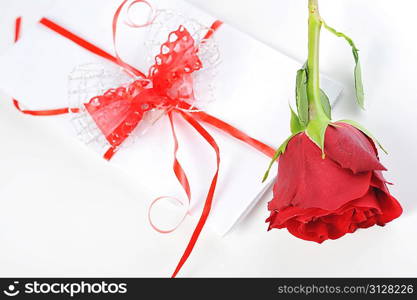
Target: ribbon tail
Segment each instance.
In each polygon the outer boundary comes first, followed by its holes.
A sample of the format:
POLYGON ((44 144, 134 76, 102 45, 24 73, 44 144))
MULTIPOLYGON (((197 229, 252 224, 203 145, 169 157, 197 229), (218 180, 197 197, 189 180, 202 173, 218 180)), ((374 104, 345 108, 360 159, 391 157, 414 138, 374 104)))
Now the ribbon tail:
POLYGON ((201 111, 192 112, 195 119, 199 120, 208 124, 222 131, 243 142, 251 146, 262 153, 271 158, 272 158, 277 150, 263 143, 256 139, 251 137, 235 127, 211 115, 201 111))
MULTIPOLYGON (((19 102, 15 99, 13 99, 13 105, 14 105, 16 109, 25 114, 36 116, 48 116, 66 114, 70 112, 78 112, 78 109, 61 108, 57 109, 47 110, 28 110, 22 109, 19 102)), ((15 23, 14 42, 16 43, 20 38, 21 31, 22 17, 18 17, 15 21, 15 23)))
POLYGON ((177 229, 182 223, 185 219, 187 215, 189 205, 191 201, 191 192, 189 182, 187 178, 186 174, 178 160, 177 156, 177 152, 179 147, 178 140, 176 135, 175 130, 173 119, 172 112, 168 112, 168 116, 170 121, 171 129, 174 141, 174 158, 173 169, 176 176, 179 182, 183 188, 187 196, 188 203, 187 210, 184 214, 183 218, 171 229, 162 229, 158 228, 152 220, 151 213, 152 207, 158 202, 164 199, 170 199, 182 205, 185 205, 182 201, 174 197, 164 196, 156 198, 151 204, 148 211, 148 219, 150 224, 152 228, 158 232, 163 234, 170 233, 177 229))
POLYGON ((105 153, 102 157, 108 161, 112 160, 111 159, 116 153, 118 149, 115 147, 110 147, 105 153))
POLYGON ((18 109, 22 113, 34 116, 53 116, 58 115, 67 114, 70 112, 74 113, 78 113, 80 109, 76 108, 67 108, 69 107, 47 110, 28 110, 22 109, 19 103, 16 99, 13 99, 13 103, 17 110, 18 109))
POLYGON ((60 35, 68 39, 83 48, 93 53, 118 65, 140 77, 147 77, 144 74, 132 66, 119 62, 121 60, 116 57, 96 46, 84 39, 67 30, 61 26, 46 18, 42 18, 39 22, 46 27, 60 35))
POLYGON ((210 28, 207 32, 203 39, 204 40, 211 38, 212 36, 223 23, 222 21, 218 20, 217 20, 213 22, 210 28))
POLYGON ((205 224, 207 220, 210 213, 214 196, 215 189, 217 184, 218 177, 220 164, 220 151, 218 145, 214 139, 191 115, 184 112, 180 112, 182 116, 210 145, 214 150, 216 154, 216 159, 217 167, 210 186, 205 202, 202 213, 188 244, 173 274, 172 273, 172 278, 176 277, 178 273, 192 252, 194 247, 205 224))
POLYGON ((22 17, 20 17, 20 16, 16 18, 15 23, 15 30, 14 41, 15 43, 19 40, 20 36, 21 29, 22 17))
POLYGON ((171 128, 172 133, 174 141, 174 160, 173 169, 176 176, 179 182, 187 195, 189 203, 191 200, 191 191, 188 179, 187 178, 186 174, 178 160, 177 155, 178 150, 179 146, 177 137, 175 131, 173 120, 172 112, 171 110, 168 114, 170 122, 171 128))

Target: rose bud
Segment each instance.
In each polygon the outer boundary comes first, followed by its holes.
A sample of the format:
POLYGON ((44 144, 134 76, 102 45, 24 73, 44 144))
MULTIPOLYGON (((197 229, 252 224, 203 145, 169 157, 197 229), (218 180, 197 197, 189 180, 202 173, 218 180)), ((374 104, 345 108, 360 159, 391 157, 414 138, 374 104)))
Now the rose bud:
POLYGON ((351 47, 355 62, 354 75, 357 104, 364 108, 364 98, 359 51, 351 38, 327 25, 319 14, 318 0, 309 0, 308 43, 308 59, 301 69, 297 71, 296 82, 296 97, 297 113, 291 108, 291 136, 283 142, 276 152, 264 177, 265 180, 273 163, 279 158, 278 175, 273 190, 273 199, 267 204, 270 213, 268 230, 275 228, 286 228, 291 234, 302 239, 320 243, 328 239, 337 239, 348 233, 353 233, 359 228, 366 228, 376 225, 382 226, 401 215, 403 209, 389 191, 381 171, 386 170, 379 160, 375 142, 382 147, 365 128, 350 119, 332 123, 331 108, 328 97, 320 87, 319 56, 320 32, 322 26, 337 36, 345 39, 351 47))
POLYGON ((304 132, 296 135, 289 141, 285 151, 280 157, 279 164, 278 177, 273 190, 274 196, 267 206, 271 213, 267 221, 269 225, 269 230, 273 228, 286 228, 291 234, 302 239, 320 243, 328 239, 337 239, 348 233, 352 233, 359 228, 367 228, 376 224, 382 226, 401 215, 403 209, 394 197, 390 195, 381 171, 385 169, 378 159, 377 150, 372 140, 354 127, 348 124, 339 122, 327 127, 325 138, 325 159, 322 158, 322 151, 304 132))

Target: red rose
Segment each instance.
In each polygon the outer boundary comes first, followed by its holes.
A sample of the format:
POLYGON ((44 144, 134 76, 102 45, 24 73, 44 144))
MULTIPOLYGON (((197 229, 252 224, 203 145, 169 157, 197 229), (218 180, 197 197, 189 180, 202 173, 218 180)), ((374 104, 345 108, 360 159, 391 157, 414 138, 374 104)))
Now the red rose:
POLYGON ((331 125, 327 129, 325 137, 325 159, 323 159, 321 150, 302 132, 292 138, 280 158, 279 163, 278 177, 274 187, 274 198, 268 203, 268 208, 271 212, 270 217, 266 220, 269 224, 269 230, 273 228, 287 228, 290 233, 302 239, 320 243, 328 239, 337 239, 348 233, 352 233, 358 228, 367 228, 376 224, 382 226, 401 215, 402 209, 399 203, 389 192, 381 171, 386 170, 378 159, 377 150, 373 142, 359 130, 345 123, 336 123, 336 127, 331 125))

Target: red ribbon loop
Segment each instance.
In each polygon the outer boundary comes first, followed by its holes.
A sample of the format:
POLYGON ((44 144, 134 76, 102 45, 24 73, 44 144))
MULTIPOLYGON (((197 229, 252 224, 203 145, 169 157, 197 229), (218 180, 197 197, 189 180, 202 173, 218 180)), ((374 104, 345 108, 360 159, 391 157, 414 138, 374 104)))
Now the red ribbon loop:
POLYGON ((152 5, 147 1, 143 0, 136 0, 131 2, 127 8, 127 14, 126 12, 127 17, 127 21, 125 21, 125 24, 131 27, 136 28, 147 27, 145 26, 151 25, 156 17, 156 11, 152 5), (150 9, 147 20, 145 23, 137 23, 132 20, 131 13, 132 9, 135 5, 141 3, 142 3, 149 7, 149 11, 150 9))

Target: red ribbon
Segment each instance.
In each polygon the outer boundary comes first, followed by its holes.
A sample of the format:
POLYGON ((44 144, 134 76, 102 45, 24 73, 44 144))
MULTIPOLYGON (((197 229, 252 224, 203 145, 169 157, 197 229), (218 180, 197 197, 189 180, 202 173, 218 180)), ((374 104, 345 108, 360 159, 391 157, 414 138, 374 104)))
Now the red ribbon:
POLYGON ((184 118, 191 126, 195 128, 198 133, 205 139, 214 150, 216 154, 216 171, 211 183, 204 205, 202 213, 189 242, 172 276, 172 277, 176 277, 176 276, 188 258, 192 251, 205 224, 209 215, 211 208, 215 190, 218 178, 219 169, 220 165, 220 151, 218 146, 213 137, 193 118, 191 114, 187 113, 181 112, 181 114, 184 118))
MULTIPOLYGON (((191 201, 191 191, 189 183, 186 174, 177 158, 177 153, 179 146, 177 136, 175 131, 172 112, 170 111, 168 114, 171 127, 172 134, 174 141, 174 158, 173 169, 177 179, 183 188, 187 196, 188 204, 189 205, 191 201)), ((180 222, 178 222, 176 226, 170 229, 163 230, 154 225, 151 216, 151 212, 154 205, 158 202, 164 199, 170 199, 184 206, 184 203, 178 199, 173 197, 157 197, 150 205, 148 211, 148 219, 153 229, 160 233, 170 233, 177 229, 181 224, 185 218, 187 214, 184 215, 180 222)))
MULTIPOLYGON (((50 116, 57 115, 66 114, 70 112, 76 113, 79 112, 79 108, 71 108, 73 109, 66 108, 62 108, 50 110, 28 110, 22 109, 19 103, 16 99, 13 99, 13 103, 16 108, 17 109, 21 112, 25 114, 27 114, 35 116, 50 116)), ((17 17, 15 23, 15 28, 14 41, 15 43, 19 40, 21 31, 22 17, 17 17)))
POLYGON ((17 42, 19 40, 21 31, 21 23, 22 19, 23 18, 19 17, 17 19, 16 17, 15 24, 15 31, 14 42, 17 42))
MULTIPOLYGON (((189 183, 186 175, 177 158, 178 142, 174 129, 173 112, 177 112, 182 117, 202 136, 213 149, 216 155, 216 171, 212 179, 210 186, 201 215, 188 244, 172 276, 176 276, 190 255, 206 222, 211 210, 215 190, 217 182, 220 163, 220 150, 215 140, 203 127, 199 122, 204 122, 245 143, 272 158, 275 152, 275 149, 251 137, 229 124, 205 112, 199 111, 183 100, 179 100, 174 103, 170 103, 165 107, 170 107, 168 114, 172 130, 172 134, 174 139, 174 160, 173 169, 177 178, 184 190, 189 201, 191 200, 191 193, 189 183)), ((117 53, 114 56, 48 19, 42 18, 40 23, 56 33, 68 39, 83 48, 122 67, 129 74, 133 77, 140 78, 133 83, 135 88, 145 94, 149 89, 144 90, 145 84, 142 79, 155 79, 156 75, 152 78, 152 67, 148 76, 122 60, 117 53)), ((51 110, 42 110, 38 111, 28 110, 22 110, 19 105, 18 101, 13 100, 14 104, 18 110, 26 114, 40 116, 44 116, 64 114, 70 112, 79 112, 78 108, 62 108, 51 110)), ((117 148, 124 140, 128 136, 113 135, 117 140, 109 138, 109 135, 105 134, 112 147, 103 155, 107 159, 111 159, 117 150, 117 148)), ((116 44, 116 36, 118 19, 123 7, 130 0, 124 0, 118 8, 113 19, 113 36, 114 44, 116 44)), ((124 93, 121 97, 131 97, 131 99, 138 99, 133 90, 128 88, 123 90, 114 89, 108 91, 114 94, 119 92, 124 93)), ((205 38, 210 38, 213 34, 221 25, 222 21, 215 21, 205 36, 205 38)), ((147 97, 140 96, 140 104, 152 104, 152 100, 155 95, 147 95, 147 97)), ((19 39, 21 19, 17 18, 15 35, 16 39, 19 39)), ((129 134, 141 120, 141 116, 137 116, 132 127, 127 130, 129 134)), ((85 104, 88 112, 94 117, 94 108, 89 106, 94 98, 89 103, 85 104)), ((140 0, 135 0, 129 7, 138 2, 144 2, 149 5, 146 1, 140 0)), ((108 130, 112 134, 118 130, 113 128, 108 130)), ((178 33, 186 33, 180 28, 178 33)), ((107 98, 100 98, 99 100, 103 101, 107 98)), ((151 109, 151 105, 145 109, 151 109)), ((101 128, 104 134, 106 130, 101 128)), ((157 199, 151 205, 152 205, 160 199, 157 199)), ((100 123, 96 122, 99 127, 100 123)), ((190 48, 186 48, 188 52, 190 48)))
POLYGON ((174 139, 174 158, 173 169, 176 176, 179 182, 183 188, 186 194, 189 201, 191 200, 191 191, 189 183, 186 175, 182 167, 177 158, 178 145, 178 141, 177 136, 175 132, 173 119, 172 112, 169 112, 168 114, 172 131, 172 135, 174 139))

